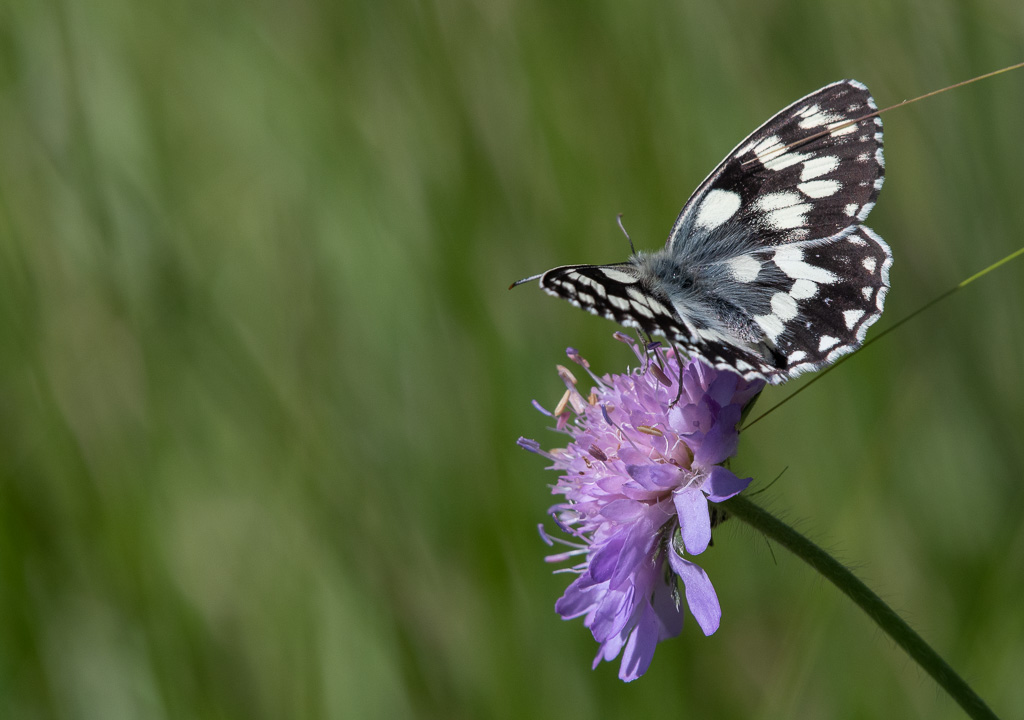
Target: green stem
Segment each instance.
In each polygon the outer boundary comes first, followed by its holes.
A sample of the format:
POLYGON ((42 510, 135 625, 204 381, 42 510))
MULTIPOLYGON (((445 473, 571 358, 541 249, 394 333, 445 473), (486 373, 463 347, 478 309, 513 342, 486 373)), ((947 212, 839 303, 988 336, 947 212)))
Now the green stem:
POLYGON ((741 519, 802 559, 828 579, 857 604, 941 686, 965 711, 971 718, 992 720, 998 718, 967 684, 909 625, 848 569, 811 541, 758 506, 741 496, 736 496, 720 505, 731 515, 741 519))

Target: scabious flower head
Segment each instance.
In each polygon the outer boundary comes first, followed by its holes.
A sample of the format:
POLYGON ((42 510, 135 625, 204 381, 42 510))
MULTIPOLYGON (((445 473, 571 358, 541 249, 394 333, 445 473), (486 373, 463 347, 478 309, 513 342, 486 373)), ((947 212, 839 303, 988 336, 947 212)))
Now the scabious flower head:
MULTIPOLYGON (((721 612, 717 596, 705 571, 685 556, 702 554, 711 540, 711 518, 708 504, 723 501, 745 489, 752 479, 740 479, 721 464, 736 453, 741 409, 763 388, 763 381, 746 382, 738 374, 715 369, 695 360, 685 362, 681 374, 675 353, 657 348, 643 351, 628 337, 616 332, 616 337, 632 345, 642 367, 626 374, 591 376, 597 384, 587 396, 582 394, 572 373, 561 365, 558 370, 568 389, 553 413, 537 408, 556 419, 556 428, 570 435, 568 446, 545 452, 536 441, 520 438, 520 446, 548 457, 562 474, 552 492, 565 498, 549 510, 560 528, 572 538, 561 541, 572 549, 547 558, 554 563, 579 555, 584 559, 570 569, 578 575, 555 605, 563 619, 582 617, 600 646, 593 666, 623 654, 618 677, 628 682, 641 676, 650 665, 657 642, 680 634, 684 615, 677 580, 682 579, 686 603, 705 636, 718 630, 721 612)), ((589 364, 570 347, 568 356, 590 374, 589 364)), ((554 541, 541 529, 542 536, 550 545, 554 541)))

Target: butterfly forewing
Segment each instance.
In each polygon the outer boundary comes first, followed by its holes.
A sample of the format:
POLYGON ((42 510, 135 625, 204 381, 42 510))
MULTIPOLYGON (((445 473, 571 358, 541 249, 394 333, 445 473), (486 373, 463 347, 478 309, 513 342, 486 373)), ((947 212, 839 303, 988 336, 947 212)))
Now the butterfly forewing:
POLYGON ((649 287, 630 262, 612 265, 578 265, 555 268, 543 274, 540 279, 541 288, 550 294, 567 300, 575 306, 628 327, 632 327, 646 332, 679 339, 684 338, 687 344, 693 344, 698 339, 686 327, 670 306, 668 298, 660 295, 656 288, 649 287))
POLYGON ((884 178, 881 119, 877 117, 864 118, 877 108, 865 86, 849 79, 829 85, 786 107, 739 144, 699 187, 682 210, 669 236, 667 247, 689 257, 715 254, 720 248, 734 255, 746 250, 832 236, 865 219, 875 203, 884 178))

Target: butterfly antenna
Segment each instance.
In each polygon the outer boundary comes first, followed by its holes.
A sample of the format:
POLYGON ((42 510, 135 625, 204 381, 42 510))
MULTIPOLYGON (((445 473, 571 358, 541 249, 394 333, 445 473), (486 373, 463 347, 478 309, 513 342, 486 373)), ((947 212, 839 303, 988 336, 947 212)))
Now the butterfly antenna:
POLYGON ((515 287, 522 284, 536 280, 537 280, 543 276, 543 273, 536 275, 519 280, 512 283, 509 287, 510 290, 515 287))
POLYGON ((626 230, 622 221, 623 213, 617 213, 617 221, 618 225, 623 233, 627 238, 629 242, 631 250, 631 254, 635 254, 636 252, 631 238, 626 230))

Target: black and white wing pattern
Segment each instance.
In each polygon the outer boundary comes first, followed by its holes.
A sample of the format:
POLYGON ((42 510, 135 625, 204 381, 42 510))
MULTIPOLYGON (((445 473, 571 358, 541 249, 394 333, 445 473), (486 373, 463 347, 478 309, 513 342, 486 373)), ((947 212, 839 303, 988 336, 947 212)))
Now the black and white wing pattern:
POLYGON ((698 187, 674 223, 664 250, 652 253, 637 253, 621 264, 562 266, 538 276, 542 289, 590 312, 662 337, 713 365, 776 384, 831 363, 860 346, 867 330, 882 314, 892 256, 888 244, 862 223, 874 205, 884 179, 881 119, 870 116, 877 108, 864 84, 849 79, 830 84, 786 107, 740 143, 698 187))

